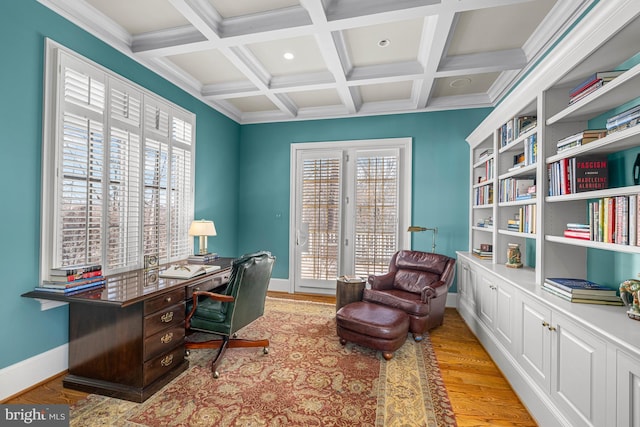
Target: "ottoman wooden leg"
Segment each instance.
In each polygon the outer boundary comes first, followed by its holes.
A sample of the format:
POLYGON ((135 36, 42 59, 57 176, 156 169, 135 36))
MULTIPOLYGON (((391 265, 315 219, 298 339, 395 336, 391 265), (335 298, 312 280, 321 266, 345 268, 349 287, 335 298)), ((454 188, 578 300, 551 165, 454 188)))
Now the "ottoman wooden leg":
POLYGON ((344 345, 342 346, 346 345, 347 341, 346 339, 342 338, 340 338, 340 344, 344 345))
POLYGON ((382 352, 382 355, 384 359, 388 361, 392 359, 394 355, 394 353, 392 352, 382 352))

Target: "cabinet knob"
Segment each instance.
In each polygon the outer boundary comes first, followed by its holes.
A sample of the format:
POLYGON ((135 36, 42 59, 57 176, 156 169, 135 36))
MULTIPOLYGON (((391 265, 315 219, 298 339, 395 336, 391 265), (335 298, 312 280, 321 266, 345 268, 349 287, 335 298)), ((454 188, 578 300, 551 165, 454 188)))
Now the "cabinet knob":
POLYGON ((174 312, 171 311, 166 313, 161 316, 161 321, 164 323, 168 323, 172 321, 174 312))
POLYGON ((165 300, 165 302, 169 303, 170 301, 171 303, 172 299, 171 297, 167 297, 165 300))
POLYGON ((161 365, 164 367, 171 365, 173 360, 173 355, 171 354, 161 360, 161 365))
POLYGON ((161 342, 164 344, 166 344, 172 341, 173 336, 173 332, 172 334, 171 332, 166 334, 162 337, 161 338, 161 342))
POLYGON ((543 327, 549 327, 549 323, 545 321, 543 321, 542 324, 543 327))
POLYGON ((551 331, 556 331, 556 327, 550 326, 547 328, 551 331))

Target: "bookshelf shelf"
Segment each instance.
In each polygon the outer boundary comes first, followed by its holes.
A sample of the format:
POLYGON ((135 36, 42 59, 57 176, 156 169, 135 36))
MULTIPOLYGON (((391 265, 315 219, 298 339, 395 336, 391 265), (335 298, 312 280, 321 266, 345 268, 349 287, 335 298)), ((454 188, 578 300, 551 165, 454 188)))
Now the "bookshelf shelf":
POLYGON ((592 142, 586 145, 576 147, 551 156, 546 159, 547 164, 552 163, 567 158, 581 155, 592 154, 610 154, 627 149, 636 147, 640 140, 640 127, 636 126, 621 131, 610 134, 605 137, 592 142))
POLYGON ((532 239, 537 239, 537 234, 533 233, 525 233, 512 231, 504 229, 500 229, 499 228, 498 233, 506 236, 510 236, 523 238, 532 239))
POLYGON ((621 253, 640 254, 640 246, 624 245, 611 243, 607 243, 563 237, 561 236, 548 235, 544 237, 546 241, 551 242, 580 247, 597 249, 617 252, 621 253))
POLYGON ((636 87, 640 86, 640 63, 630 69, 626 72, 584 98, 549 118, 546 122, 548 126, 558 123, 588 119, 613 109, 634 99, 638 96, 636 91, 630 90, 631 87, 636 87))

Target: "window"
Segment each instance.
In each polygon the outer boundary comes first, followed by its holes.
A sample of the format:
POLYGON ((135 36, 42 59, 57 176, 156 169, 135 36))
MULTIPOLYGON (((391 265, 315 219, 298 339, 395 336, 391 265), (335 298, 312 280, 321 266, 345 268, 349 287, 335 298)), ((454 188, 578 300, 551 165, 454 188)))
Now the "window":
POLYGON ((192 249, 187 230, 193 217, 192 185, 195 147, 194 134, 195 116, 52 42, 48 39, 45 78, 45 108, 42 177, 43 181, 41 278, 47 277, 51 269, 100 264, 106 274, 142 268, 144 255, 158 255, 161 263, 186 258, 192 249))

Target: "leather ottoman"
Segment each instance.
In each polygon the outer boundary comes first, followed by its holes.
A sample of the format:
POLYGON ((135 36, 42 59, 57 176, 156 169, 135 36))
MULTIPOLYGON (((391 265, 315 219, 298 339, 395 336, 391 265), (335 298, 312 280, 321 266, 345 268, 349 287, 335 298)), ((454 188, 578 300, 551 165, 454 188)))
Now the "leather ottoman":
POLYGON ((337 333, 340 338, 340 342, 343 346, 348 342, 352 342, 362 346, 381 351, 384 358, 389 361, 393 356, 394 352, 402 346, 406 340, 409 328, 409 317, 404 311, 386 306, 362 301, 358 301, 346 305, 339 309, 336 315, 337 333))

